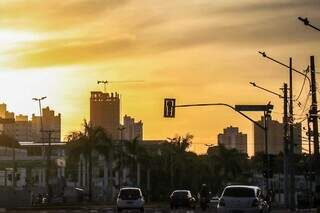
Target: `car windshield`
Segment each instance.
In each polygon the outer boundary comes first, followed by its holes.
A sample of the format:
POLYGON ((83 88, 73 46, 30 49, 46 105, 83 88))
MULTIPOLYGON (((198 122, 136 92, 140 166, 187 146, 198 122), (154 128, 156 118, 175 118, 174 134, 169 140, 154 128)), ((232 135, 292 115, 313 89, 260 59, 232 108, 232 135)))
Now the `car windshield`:
POLYGON ((226 188, 224 192, 223 196, 230 197, 255 197, 255 193, 254 189, 250 188, 240 187, 229 187, 231 188, 226 188))
POLYGON ((121 190, 120 193, 119 198, 126 200, 135 199, 137 199, 141 197, 140 192, 138 189, 124 189, 126 190, 121 190))
POLYGON ((177 191, 173 193, 173 197, 178 198, 184 198, 188 196, 188 192, 186 191, 177 191))

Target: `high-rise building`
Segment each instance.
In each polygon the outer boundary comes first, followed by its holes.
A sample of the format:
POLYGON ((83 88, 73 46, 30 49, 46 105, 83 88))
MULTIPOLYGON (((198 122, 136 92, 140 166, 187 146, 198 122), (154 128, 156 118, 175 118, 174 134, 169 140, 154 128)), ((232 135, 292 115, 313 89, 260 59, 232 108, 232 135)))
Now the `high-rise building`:
POLYGON ((238 127, 234 127, 230 126, 231 127, 228 127, 223 130, 223 134, 219 134, 218 137, 218 144, 221 145, 225 146, 228 149, 237 149, 239 152, 248 154, 247 153, 247 134, 244 134, 240 132, 238 127))
MULTIPOLYGON (((17 141, 22 142, 34 141, 35 142, 47 142, 42 140, 48 138, 46 133, 41 134, 40 129, 41 131, 41 117, 39 116, 32 115, 32 121, 28 120, 28 116, 19 114, 15 118, 13 112, 8 112, 5 104, 0 104, 0 133, 8 135, 16 139, 17 141)), ((51 142, 61 142, 61 114, 55 115, 55 112, 48 107, 42 109, 42 113, 43 131, 49 131, 47 130, 53 131, 51 135, 51 142)))
POLYGON ((120 131, 119 132, 120 122, 120 97, 118 93, 105 93, 96 91, 92 91, 91 93, 90 104, 90 123, 95 126, 99 126, 105 129, 106 132, 114 139, 119 139, 120 131))
POLYGON ((21 142, 22 141, 33 141, 32 132, 32 122, 28 120, 28 116, 26 115, 20 115, 22 114, 15 116, 15 138, 16 140, 21 142))
POLYGON ((14 113, 12 112, 7 111, 7 106, 4 102, 3 104, 0 104, 0 118, 5 119, 14 119, 14 113))
POLYGON ((123 131, 123 139, 128 140, 132 140, 136 138, 140 141, 144 140, 143 139, 143 124, 141 120, 137 122, 135 122, 134 118, 133 118, 129 116, 125 115, 123 118, 123 127, 125 128, 123 131))
POLYGON ((48 107, 42 109, 42 122, 41 117, 39 116, 32 115, 32 129, 33 141, 38 142, 44 142, 48 139, 48 135, 47 131, 52 131, 51 136, 51 142, 60 142, 61 140, 61 114, 55 115, 55 112, 48 107), (41 121, 42 125, 43 133, 41 133, 41 121))
MULTIPOLYGON (((268 122, 268 152, 269 154, 273 154, 275 155, 280 153, 283 152, 284 148, 283 139, 283 128, 284 128, 283 124, 275 120, 272 120, 272 118, 269 118, 267 124, 268 122)), ((265 151, 265 132, 261 128, 256 125, 254 125, 254 152, 255 154, 260 152, 264 153, 265 151)), ((295 153, 300 154, 302 151, 301 127, 301 123, 296 123, 298 124, 294 124, 294 133, 295 153)), ((260 121, 256 121, 261 125, 264 126, 264 117, 262 116, 260 121)))

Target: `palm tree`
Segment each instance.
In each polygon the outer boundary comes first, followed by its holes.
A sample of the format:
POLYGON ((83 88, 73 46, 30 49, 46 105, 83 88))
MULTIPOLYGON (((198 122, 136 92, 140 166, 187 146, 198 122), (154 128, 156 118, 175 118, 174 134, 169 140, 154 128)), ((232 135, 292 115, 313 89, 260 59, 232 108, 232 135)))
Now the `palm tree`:
POLYGON ((242 155, 236 150, 234 149, 228 149, 226 148, 222 145, 217 145, 219 146, 210 147, 207 152, 208 153, 208 157, 211 162, 214 171, 220 176, 220 180, 230 181, 234 181, 238 175, 242 172, 240 164, 242 155))
POLYGON ((112 176, 113 176, 113 167, 114 155, 116 151, 114 142, 111 140, 109 136, 104 133, 102 136, 102 139, 104 140, 100 140, 96 145, 96 149, 97 151, 100 155, 104 156, 106 166, 109 174, 107 182, 108 184, 106 185, 110 187, 110 192, 111 196, 110 198, 112 201, 113 192, 113 188, 114 184, 113 180, 114 180, 112 176))
POLYGON ((84 126, 84 131, 74 132, 70 133, 67 137, 67 148, 69 151, 69 155, 70 155, 79 159, 81 155, 83 156, 86 162, 86 165, 88 165, 88 189, 89 201, 93 200, 92 199, 92 189, 93 167, 93 152, 97 150, 98 143, 101 147, 101 144, 105 143, 107 137, 105 132, 103 128, 101 127, 97 127, 93 126, 90 124, 85 120, 84 119, 83 128, 84 126))
POLYGON ((176 138, 170 139, 169 138, 169 142, 167 146, 169 153, 170 168, 171 186, 173 186, 174 182, 173 177, 177 178, 179 187, 183 186, 182 185, 182 177, 184 173, 187 169, 186 170, 187 166, 185 162, 186 154, 192 143, 193 135, 187 133, 185 137, 179 136, 174 137, 176 138))
POLYGON ((141 141, 139 141, 137 137, 130 141, 125 141, 125 150, 124 155, 126 164, 131 166, 132 173, 136 178, 136 185, 139 186, 140 184, 140 174, 141 164, 146 164, 149 158, 149 156, 146 149, 141 145, 141 141))

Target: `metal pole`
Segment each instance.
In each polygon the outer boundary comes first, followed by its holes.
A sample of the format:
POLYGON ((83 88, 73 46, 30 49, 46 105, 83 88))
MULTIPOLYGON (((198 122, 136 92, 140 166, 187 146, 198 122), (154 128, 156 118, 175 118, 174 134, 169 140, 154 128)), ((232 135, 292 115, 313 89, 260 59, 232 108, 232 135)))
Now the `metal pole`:
POLYGON ((284 195, 285 207, 288 208, 289 206, 288 186, 288 105, 288 87, 286 83, 284 83, 284 87, 283 91, 284 95, 284 108, 283 124, 284 129, 284 133, 283 137, 284 143, 283 142, 284 148, 284 165, 283 169, 284 173, 284 195))
POLYGON ((48 200, 50 203, 51 199, 51 195, 52 196, 50 183, 49 179, 50 181, 51 169, 51 137, 52 131, 50 130, 47 131, 48 135, 48 140, 47 157, 47 163, 46 178, 46 182, 48 194, 48 200))
POLYGON ((270 168, 269 161, 268 144, 268 116, 269 116, 267 112, 264 112, 264 124, 265 140, 265 150, 266 166, 265 164, 267 172, 266 173, 266 191, 269 192, 269 184, 270 168))
POLYGON ((289 157, 290 165, 290 210, 293 211, 295 210, 295 179, 294 164, 295 166, 294 159, 294 147, 295 149, 294 142, 293 122, 293 92, 292 73, 292 59, 290 56, 289 63, 289 93, 290 91, 289 98, 290 102, 289 106, 290 124, 290 159, 289 157))
POLYGON ((121 189, 122 183, 121 175, 123 175, 122 161, 123 155, 123 130, 126 128, 122 127, 119 127, 118 129, 120 132, 120 147, 119 151, 120 149, 119 158, 119 169, 118 180, 119 190, 121 189))
POLYGON ((41 136, 42 146, 43 144, 42 148, 42 152, 44 159, 45 157, 45 148, 43 138, 43 125, 42 110, 41 103, 41 99, 39 99, 38 102, 39 102, 40 118, 40 130, 41 134, 40 134, 41 136))
POLYGON ((313 207, 312 206, 312 198, 311 194, 312 190, 312 177, 311 179, 312 171, 312 163, 311 146, 311 129, 310 125, 311 119, 310 121, 310 117, 307 113, 307 119, 308 135, 308 155, 309 153, 308 160, 308 167, 309 165, 307 177, 308 177, 307 186, 308 184, 308 194, 309 208, 313 207))
MULTIPOLYGON (((317 92, 316 87, 315 66, 314 56, 310 56, 311 80, 312 103, 311 108, 311 119, 313 123, 313 132, 314 152, 314 163, 316 183, 316 190, 320 185, 320 180, 319 155, 319 138, 318 127, 317 106, 317 95, 316 97, 317 92)), ((317 196, 317 211, 320 212, 320 197, 319 192, 316 192, 317 196)))
POLYGON ((314 151, 314 155, 316 159, 319 157, 319 136, 318 129, 317 110, 317 95, 316 86, 315 67, 314 56, 311 56, 310 59, 311 76, 312 88, 312 103, 311 110, 312 112, 311 117, 313 124, 313 129, 314 151))

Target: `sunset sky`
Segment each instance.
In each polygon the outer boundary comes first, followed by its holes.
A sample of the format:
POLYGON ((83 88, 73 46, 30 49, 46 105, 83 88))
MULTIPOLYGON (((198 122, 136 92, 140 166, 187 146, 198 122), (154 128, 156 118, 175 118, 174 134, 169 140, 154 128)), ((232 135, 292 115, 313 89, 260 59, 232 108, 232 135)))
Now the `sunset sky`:
MULTIPOLYGON (((223 102, 230 104, 265 104, 270 101, 275 105, 273 117, 281 121, 282 103, 278 97, 270 95, 249 85, 250 81, 277 92, 288 79, 288 70, 261 57, 257 52, 261 50, 286 63, 292 56, 295 69, 303 70, 307 68, 310 54, 316 57, 316 68, 320 69, 320 33, 305 26, 297 20, 297 16, 308 17, 314 25, 320 26, 320 1, 313 0, 150 0, 0 0, 0 102, 6 102, 9 110, 19 114, 39 113, 37 104, 30 99, 34 97, 49 96, 42 104, 62 114, 62 135, 79 128, 83 118, 89 119, 89 98, 91 90, 103 90, 102 86, 96 84, 97 80, 122 81, 143 80, 143 83, 111 84, 106 88, 108 92, 119 92, 122 96, 122 115, 128 114, 144 122, 144 139, 163 139, 179 134, 191 133, 195 136, 193 150, 199 152, 204 150, 203 143, 215 144, 219 133, 227 126, 238 126, 243 133, 248 133, 249 152, 252 152, 252 124, 228 108, 218 107, 178 109, 175 119, 163 119, 163 98, 168 97, 175 97, 178 104, 207 103, 223 102)), ((294 91, 297 96, 303 81, 303 77, 294 75, 294 91)), ((306 114, 296 103, 297 122, 306 114)), ((300 102, 304 105, 307 94, 307 89, 301 95, 300 102)), ((259 119, 260 113, 249 113, 253 118, 259 119)))

